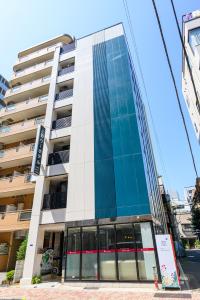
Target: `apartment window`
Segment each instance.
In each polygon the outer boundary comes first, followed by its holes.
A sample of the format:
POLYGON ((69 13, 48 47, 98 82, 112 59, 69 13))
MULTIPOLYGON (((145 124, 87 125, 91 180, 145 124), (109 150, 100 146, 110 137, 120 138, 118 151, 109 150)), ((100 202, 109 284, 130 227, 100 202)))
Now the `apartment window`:
POLYGON ((200 45, 200 27, 198 27, 189 31, 189 35, 188 37, 190 46, 193 52, 193 54, 195 50, 197 45, 200 45))

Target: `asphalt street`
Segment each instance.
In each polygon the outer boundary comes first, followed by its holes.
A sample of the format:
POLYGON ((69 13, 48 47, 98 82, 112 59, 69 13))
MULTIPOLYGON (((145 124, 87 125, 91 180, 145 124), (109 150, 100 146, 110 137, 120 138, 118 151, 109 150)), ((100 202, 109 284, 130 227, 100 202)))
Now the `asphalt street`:
POLYGON ((180 262, 183 270, 185 274, 188 279, 189 288, 193 290, 195 289, 199 289, 200 291, 200 250, 196 250, 196 249, 194 250, 188 250, 186 251, 187 255, 187 257, 181 259, 180 262))

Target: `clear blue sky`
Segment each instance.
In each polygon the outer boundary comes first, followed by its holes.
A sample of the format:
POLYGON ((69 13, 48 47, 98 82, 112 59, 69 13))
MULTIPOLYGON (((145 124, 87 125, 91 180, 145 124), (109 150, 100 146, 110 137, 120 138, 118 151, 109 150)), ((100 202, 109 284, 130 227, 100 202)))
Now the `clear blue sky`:
MULTIPOLYGON (((158 173, 164 175, 164 179, 168 189, 176 189, 182 196, 184 186, 194 185, 195 177, 181 120, 179 111, 165 58, 157 25, 152 7, 151 0, 127 0, 129 6, 137 44, 150 104, 159 141, 165 168, 160 160, 158 148, 153 137, 153 143, 157 163, 158 173)), ((12 71, 12 66, 16 59, 18 52, 33 45, 63 33, 69 33, 78 38, 111 25, 122 21, 124 23, 130 46, 131 46, 130 32, 128 27, 122 0, 75 0, 71 1, 63 0, 1 0, 0 59, 0 71, 9 81, 12 71)), ((181 91, 181 47, 175 25, 169 0, 157 0, 157 3, 169 48, 170 55, 175 73, 194 151, 198 167, 200 174, 200 147, 197 143, 181 91)), ((180 20, 182 15, 186 13, 200 8, 199 0, 174 0, 178 16, 180 20)))

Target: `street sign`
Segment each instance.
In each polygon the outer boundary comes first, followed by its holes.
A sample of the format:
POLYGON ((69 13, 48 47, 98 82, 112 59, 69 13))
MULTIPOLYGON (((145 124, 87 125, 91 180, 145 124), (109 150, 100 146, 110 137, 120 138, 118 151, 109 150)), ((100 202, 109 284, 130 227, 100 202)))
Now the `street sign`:
POLYGON ((33 159, 32 164, 31 173, 33 173, 39 176, 40 170, 42 155, 43 148, 45 136, 45 127, 43 125, 39 125, 37 132, 36 141, 35 146, 33 159))
POLYGON ((162 287, 165 288, 180 288, 180 281, 177 268, 175 254, 173 243, 171 236, 168 234, 164 234, 162 235, 157 235, 155 236, 156 240, 157 249, 160 268, 161 277, 162 281, 162 287))

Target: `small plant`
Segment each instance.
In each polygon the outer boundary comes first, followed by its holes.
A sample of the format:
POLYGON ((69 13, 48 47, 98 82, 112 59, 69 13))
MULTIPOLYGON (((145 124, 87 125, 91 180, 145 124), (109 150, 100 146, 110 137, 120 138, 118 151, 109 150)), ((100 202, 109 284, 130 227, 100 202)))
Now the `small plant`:
POLYGON ((200 249, 200 241, 198 240, 196 240, 194 244, 195 244, 195 248, 198 249, 200 249))
POLYGON ((33 276, 32 280, 32 284, 38 284, 42 282, 41 276, 40 276, 34 275, 36 276, 33 276))
POLYGON ((26 237, 22 242, 17 252, 17 260, 24 260, 25 258, 27 246, 28 238, 26 235, 26 237))
POLYGON ((185 249, 190 249, 190 245, 188 240, 185 245, 185 249))
POLYGON ((15 270, 12 270, 6 273, 6 279, 9 284, 13 281, 14 277, 15 270))

